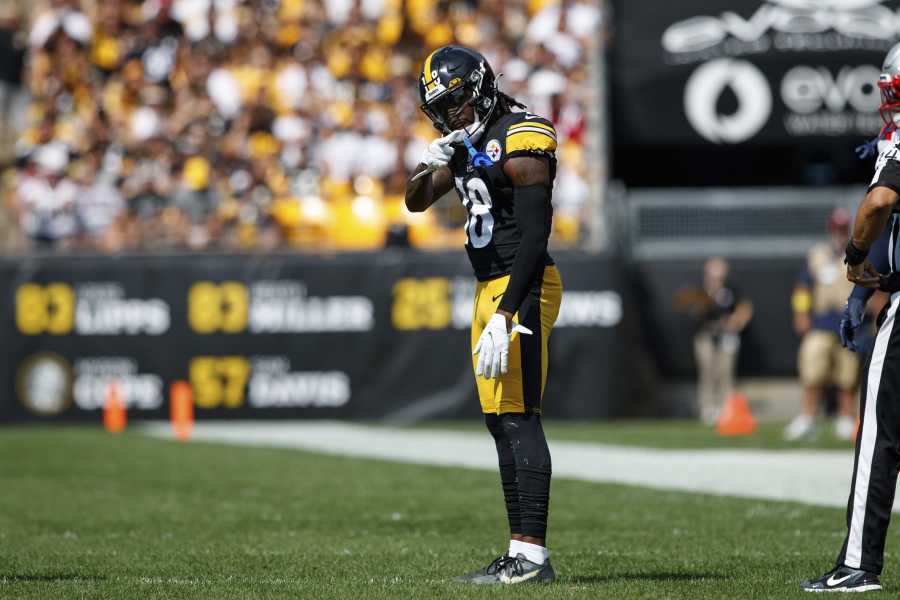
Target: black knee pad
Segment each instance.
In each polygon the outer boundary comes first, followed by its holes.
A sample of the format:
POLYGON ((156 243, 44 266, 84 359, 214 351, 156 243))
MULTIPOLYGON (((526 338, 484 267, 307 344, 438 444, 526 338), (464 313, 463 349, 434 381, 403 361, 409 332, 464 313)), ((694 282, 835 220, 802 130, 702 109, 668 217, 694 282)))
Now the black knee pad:
POLYGON ((485 423, 487 428, 495 440, 499 437, 506 437, 501 422, 501 416, 494 414, 484 414, 485 423))
POLYGON ((515 455, 517 468, 541 472, 552 473, 551 457, 541 423, 540 416, 532 413, 506 413, 499 416, 500 425, 505 435, 509 440, 515 455))

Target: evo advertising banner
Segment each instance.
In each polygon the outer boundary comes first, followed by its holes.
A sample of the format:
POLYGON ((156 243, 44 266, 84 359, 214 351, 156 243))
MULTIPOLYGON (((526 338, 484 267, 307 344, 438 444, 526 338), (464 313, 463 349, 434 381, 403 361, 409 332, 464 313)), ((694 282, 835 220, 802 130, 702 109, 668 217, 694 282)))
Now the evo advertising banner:
POLYGON ((652 0, 630 0, 614 3, 614 38, 611 55, 614 139, 616 144, 656 146, 663 145, 789 145, 812 142, 858 143, 877 134, 883 123, 877 112, 880 99, 877 80, 886 51, 900 40, 900 3, 894 0, 737 0, 726 3, 695 0, 662 3, 652 0))

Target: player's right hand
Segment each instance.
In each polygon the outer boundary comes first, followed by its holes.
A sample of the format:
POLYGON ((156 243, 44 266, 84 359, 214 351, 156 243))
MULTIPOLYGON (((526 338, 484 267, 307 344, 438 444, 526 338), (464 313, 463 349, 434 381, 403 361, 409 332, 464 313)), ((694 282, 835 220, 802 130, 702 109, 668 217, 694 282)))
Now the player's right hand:
POLYGON ((473 355, 478 355, 475 373, 488 379, 497 378, 508 373, 508 367, 509 345, 514 333, 519 333, 525 335, 531 335, 533 331, 519 324, 515 324, 511 331, 507 331, 507 318, 496 312, 487 323, 473 351, 473 355))
POLYGON ((452 145, 461 141, 464 135, 463 130, 457 130, 443 137, 433 140, 429 145, 424 152, 420 162, 426 166, 427 170, 432 171, 442 167, 446 167, 453 156, 455 151, 452 145))
POLYGON ((855 336, 862 323, 865 309, 865 304, 861 299, 852 297, 848 300, 843 312, 839 330, 842 346, 849 349, 854 352, 859 352, 860 349, 855 340, 855 336))

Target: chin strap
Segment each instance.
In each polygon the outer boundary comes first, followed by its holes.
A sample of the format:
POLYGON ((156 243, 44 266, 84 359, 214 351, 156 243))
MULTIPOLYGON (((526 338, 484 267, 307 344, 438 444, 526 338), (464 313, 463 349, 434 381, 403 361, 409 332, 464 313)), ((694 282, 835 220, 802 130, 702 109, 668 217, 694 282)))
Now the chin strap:
POLYGON ((484 130, 484 126, 489 120, 497 103, 496 98, 494 103, 488 113, 487 117, 482 121, 479 117, 478 110, 474 110, 475 119, 473 123, 462 129, 466 137, 473 143, 477 142, 484 130))
POLYGON ((465 134, 466 138, 473 143, 477 142, 483 132, 483 123, 477 117, 477 112, 475 122, 470 125, 462 130, 465 134))

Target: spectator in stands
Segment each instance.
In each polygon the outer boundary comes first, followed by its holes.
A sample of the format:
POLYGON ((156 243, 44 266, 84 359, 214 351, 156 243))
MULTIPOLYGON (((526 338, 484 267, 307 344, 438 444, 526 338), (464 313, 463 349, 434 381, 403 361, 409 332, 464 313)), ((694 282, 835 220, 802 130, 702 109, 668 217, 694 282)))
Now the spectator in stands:
POLYGON ((675 310, 686 311, 695 322, 694 354, 698 372, 698 411, 702 422, 712 425, 716 422, 725 400, 734 392, 736 364, 740 343, 740 335, 752 317, 753 306, 749 299, 744 297, 728 278, 729 264, 722 258, 715 257, 707 260, 704 266, 703 280, 700 285, 683 289, 675 296, 675 310))
POLYGON ((77 184, 66 175, 69 160, 68 149, 57 141, 39 147, 30 159, 24 175, 19 180, 13 202, 14 209, 18 214, 20 226, 34 247, 38 249, 50 249, 56 246, 69 247, 72 238, 78 233, 75 202, 81 190, 77 184))
MULTIPOLYGON (((434 132, 418 110, 414 90, 420 62, 435 47, 456 41, 480 46, 505 75, 500 84, 559 124, 556 243, 574 243, 579 237, 590 190, 585 128, 587 107, 594 102, 585 65, 597 42, 593 34, 603 17, 596 3, 585 0, 486 2, 389 2, 314 0, 35 0, 24 21, 28 51, 25 81, 32 96, 26 128, 14 148, 22 166, 3 180, 8 185, 31 176, 32 155, 47 144, 63 143, 72 156, 79 183, 91 192, 90 202, 74 209, 91 224, 80 236, 76 227, 66 244, 106 249, 261 247, 277 242, 322 247, 324 234, 337 247, 355 244, 344 228, 376 224, 383 239, 391 219, 411 219, 399 209, 405 176, 434 132), (116 217, 109 185, 117 186, 125 207, 116 217), (250 197, 244 175, 232 178, 231 166, 254 180, 250 197), (96 189, 86 177, 93 172, 103 180, 96 189), (348 202, 360 209, 345 212, 348 202)), ((423 234, 424 221, 416 223, 413 244, 459 243, 459 235, 423 234)), ((461 211, 448 206, 437 213, 446 225, 461 226, 461 211)), ((7 1, 0 10, 0 50, 6 18, 7 1)), ((0 117, 5 103, 0 90, 0 117)))
POLYGON ((124 241, 122 237, 120 221, 124 214, 125 205, 116 183, 115 165, 103 162, 104 155, 98 147, 87 152, 77 165, 72 178, 81 185, 81 190, 75 201, 75 210, 83 245, 89 248, 105 251, 115 251, 122 248, 124 241))
POLYGON ((800 379, 804 389, 801 412, 789 423, 784 433, 785 440, 796 441, 815 433, 820 401, 827 387, 833 385, 838 389, 838 415, 834 424, 834 434, 841 439, 848 440, 852 438, 856 425, 856 389, 859 373, 859 360, 856 354, 842 347, 838 333, 842 310, 853 285, 845 278, 844 251, 849 237, 850 215, 845 209, 835 208, 827 222, 828 240, 812 247, 807 254, 807 264, 795 286, 792 298, 795 331, 801 339, 798 361, 800 379))

